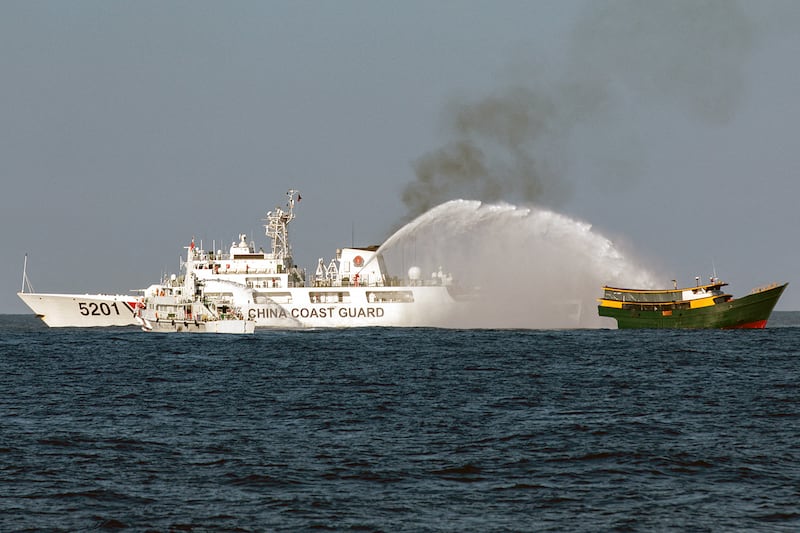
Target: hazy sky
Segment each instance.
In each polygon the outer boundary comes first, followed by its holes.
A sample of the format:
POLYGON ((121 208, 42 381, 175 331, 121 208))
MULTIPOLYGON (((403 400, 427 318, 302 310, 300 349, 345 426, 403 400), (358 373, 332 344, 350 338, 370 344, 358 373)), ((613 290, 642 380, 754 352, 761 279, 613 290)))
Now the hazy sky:
POLYGON ((179 267, 178 257, 193 236, 223 249, 243 231, 266 246, 261 219, 294 187, 303 193, 291 231, 297 264, 314 271, 318 257, 331 258, 337 246, 379 244, 408 219, 445 200, 463 198, 545 206, 590 225, 665 278, 688 283, 716 272, 738 295, 775 280, 792 282, 777 309, 800 310, 800 208, 800 104, 800 3, 792 1, 544 1, 136 1, 0 1, 0 242, 3 252, 0 313, 28 313, 17 296, 26 252, 29 276, 37 292, 122 292, 146 286, 179 267))

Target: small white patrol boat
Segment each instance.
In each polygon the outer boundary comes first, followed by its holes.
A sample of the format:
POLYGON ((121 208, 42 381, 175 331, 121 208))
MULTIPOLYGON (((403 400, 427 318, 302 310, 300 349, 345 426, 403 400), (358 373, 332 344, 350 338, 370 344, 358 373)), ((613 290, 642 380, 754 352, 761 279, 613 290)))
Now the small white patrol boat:
POLYGON ((254 321, 245 319, 233 302, 222 299, 209 300, 205 297, 202 283, 190 275, 179 283, 175 275, 166 283, 151 286, 145 291, 145 295, 138 304, 135 319, 143 331, 152 332, 218 333, 233 334, 253 334, 255 325, 254 321))

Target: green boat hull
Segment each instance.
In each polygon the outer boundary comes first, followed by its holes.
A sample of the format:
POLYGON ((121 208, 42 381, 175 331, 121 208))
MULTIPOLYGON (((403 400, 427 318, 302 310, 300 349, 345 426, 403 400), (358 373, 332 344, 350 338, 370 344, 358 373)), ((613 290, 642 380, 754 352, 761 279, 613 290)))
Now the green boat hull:
POLYGON ((615 318, 619 329, 648 328, 697 329, 764 328, 772 311, 787 285, 783 284, 747 296, 711 306, 692 309, 665 311, 657 307, 651 310, 637 309, 626 309, 598 306, 599 316, 615 318))

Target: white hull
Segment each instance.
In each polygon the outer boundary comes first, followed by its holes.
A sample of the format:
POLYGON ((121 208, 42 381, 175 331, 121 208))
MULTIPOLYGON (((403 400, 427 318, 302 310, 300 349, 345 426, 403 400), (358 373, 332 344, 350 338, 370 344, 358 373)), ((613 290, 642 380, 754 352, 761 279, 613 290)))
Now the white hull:
POLYGON ((142 321, 142 329, 149 332, 180 333, 204 333, 227 334, 250 334, 254 333, 255 327, 255 321, 247 320, 226 319, 201 322, 173 320, 171 321, 142 321))
POLYGON ((450 295, 446 287, 354 287, 321 289, 304 287, 278 291, 274 291, 275 297, 268 290, 252 293, 252 299, 240 306, 244 317, 255 321, 257 328, 334 328, 357 327, 433 327, 446 325, 448 314, 454 310, 457 304, 450 295), (388 301, 381 294, 388 294, 396 300, 398 295, 403 295, 405 301, 388 301))
MULTIPOLYGON (((258 328, 276 328, 283 329, 306 328, 383 327, 433 327, 446 325, 447 314, 457 305, 444 286, 432 287, 394 287, 381 290, 368 287, 355 287, 319 290, 315 288, 302 287, 276 291, 276 297, 267 292, 254 293, 241 307, 244 316, 258 328), (408 294, 409 302, 381 301, 380 293, 388 291, 392 294, 408 294), (341 292, 345 301, 327 301, 319 295, 328 296, 328 300, 338 300, 341 292)), ((50 327, 98 327, 139 325, 135 318, 135 309, 139 297, 122 295, 99 295, 18 293, 19 297, 50 327)))
POLYGON ((137 325, 134 318, 136 305, 138 298, 130 295, 76 294, 50 294, 21 292, 17 294, 34 313, 50 327, 91 327, 124 326, 137 325))

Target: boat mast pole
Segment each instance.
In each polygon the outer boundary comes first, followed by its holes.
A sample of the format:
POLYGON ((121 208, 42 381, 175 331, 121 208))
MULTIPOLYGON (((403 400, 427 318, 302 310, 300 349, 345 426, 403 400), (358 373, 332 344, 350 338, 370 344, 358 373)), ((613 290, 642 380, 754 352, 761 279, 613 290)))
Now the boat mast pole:
POLYGON ((25 291, 26 272, 27 264, 27 252, 24 256, 24 262, 22 278, 22 283, 21 292, 24 293, 25 291))
POLYGON ((22 284, 21 293, 25 293, 26 287, 27 287, 29 293, 36 293, 30 282, 27 276, 27 252, 24 256, 24 262, 22 278, 22 284))

